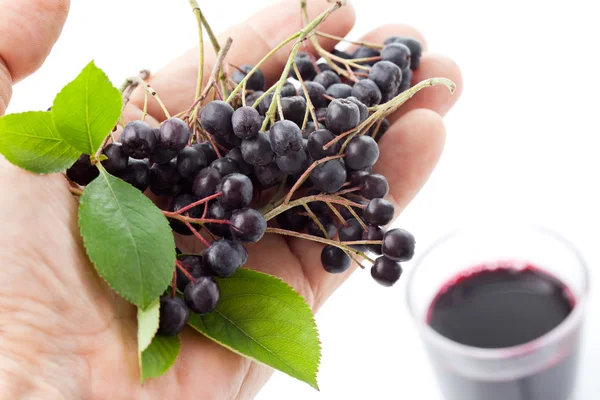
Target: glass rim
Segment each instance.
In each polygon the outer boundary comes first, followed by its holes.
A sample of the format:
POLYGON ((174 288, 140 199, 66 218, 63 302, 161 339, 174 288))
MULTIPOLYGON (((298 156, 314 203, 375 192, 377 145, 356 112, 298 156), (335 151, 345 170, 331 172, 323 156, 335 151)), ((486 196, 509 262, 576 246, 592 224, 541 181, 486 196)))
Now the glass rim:
POLYGON ((454 341, 444 336, 431 327, 425 319, 417 315, 416 307, 412 305, 413 282, 421 264, 427 257, 431 253, 441 245, 451 239, 466 232, 474 232, 477 227, 483 227, 483 224, 475 224, 453 230, 443 235, 429 245, 423 253, 416 259, 407 279, 406 299, 410 315, 415 322, 419 331, 433 343, 447 351, 463 356, 488 360, 500 360, 528 354, 559 341, 578 323, 579 319, 583 315, 589 294, 590 288, 590 273, 589 268, 579 249, 570 241, 560 234, 544 226, 537 224, 509 224, 505 222, 500 225, 510 225, 511 229, 530 230, 553 238, 558 241, 570 251, 576 258, 583 273, 584 285, 582 292, 575 303, 575 307, 561 323, 549 332, 533 340, 514 346, 490 349, 471 346, 454 341))

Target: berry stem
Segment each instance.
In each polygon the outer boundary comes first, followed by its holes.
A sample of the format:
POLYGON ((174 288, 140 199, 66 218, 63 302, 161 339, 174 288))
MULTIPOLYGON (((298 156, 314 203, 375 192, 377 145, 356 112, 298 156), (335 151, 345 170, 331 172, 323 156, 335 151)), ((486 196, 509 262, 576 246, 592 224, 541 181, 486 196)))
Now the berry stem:
POLYGON ((230 48, 232 43, 232 39, 228 38, 225 43, 223 47, 219 50, 216 61, 206 86, 200 95, 196 99, 186 114, 188 117, 193 114, 193 121, 195 121, 200 107, 203 101, 209 93, 210 90, 216 85, 218 77, 227 53, 230 48))
POLYGON ((347 39, 342 37, 329 34, 319 31, 318 31, 314 33, 318 36, 338 41, 357 45, 365 47, 368 47, 376 49, 382 49, 385 47, 382 45, 376 44, 368 42, 362 41, 355 41, 347 39))
POLYGON ((305 209, 307 213, 312 220, 318 227, 321 231, 326 239, 331 239, 329 236, 327 231, 321 222, 311 209, 309 207, 306 203, 302 205, 305 209))
POLYGON ((253 108, 257 108, 260 103, 267 95, 271 93, 276 89, 276 85, 273 85, 266 91, 256 100, 252 106, 253 108))
POLYGON ((174 298, 176 294, 177 282, 177 263, 176 261, 176 266, 173 272, 172 287, 171 297, 174 298))
POLYGON ((350 247, 348 244, 352 245, 371 244, 381 244, 381 241, 364 241, 342 242, 337 241, 297 232, 287 230, 278 228, 266 227, 266 233, 272 233, 286 236, 290 236, 334 246, 339 248, 351 254, 357 255, 370 262, 374 263, 374 260, 367 255, 365 253, 350 247))
MULTIPOLYGON (((286 80, 287 80, 292 64, 303 41, 310 35, 312 36, 313 31, 317 29, 324 20, 328 18, 330 14, 342 6, 344 2, 341 0, 337 0, 335 4, 323 12, 299 31, 298 37, 290 52, 289 56, 277 85, 273 99, 274 100, 271 104, 267 112, 262 127, 263 132, 268 125, 269 121, 275 121, 275 116, 277 99, 280 98, 281 91, 286 80)), ((302 0, 302 6, 306 9, 306 1, 302 0)))
POLYGON ((145 121, 145 119, 147 115, 148 99, 149 98, 148 91, 144 91, 144 100, 142 112, 141 121, 145 121))
MULTIPOLYGON (((356 63, 364 62, 377 61, 381 60, 381 56, 374 56, 372 57, 359 58, 353 59, 351 59, 347 60, 356 63)), ((368 66, 362 66, 366 68, 361 68, 367 70, 368 70, 372 69, 368 66)))
POLYGON ((183 222, 192 233, 199 241, 203 243, 206 248, 210 247, 210 243, 204 238, 202 236, 191 224, 191 223, 185 220, 183 222))
POLYGON ((73 194, 75 196, 81 196, 83 194, 83 190, 78 188, 72 187, 69 188, 69 189, 72 195, 73 194))
MULTIPOLYGON (((182 262, 178 260, 176 260, 175 264, 177 269, 179 269, 191 282, 195 282, 196 279, 191 275, 185 266, 186 265, 182 262)), ((172 286, 176 287, 176 283, 172 286)), ((175 283, 175 279, 174 277, 174 281, 175 283)))
MULTIPOLYGON (((230 104, 234 97, 241 89, 245 81, 246 81, 276 52, 286 45, 294 40, 300 36, 300 32, 297 32, 286 39, 270 51, 253 67, 233 90, 229 95, 229 96, 225 101, 230 104)), ((278 85, 274 85, 275 89, 278 85)))
POLYGON ((160 98, 155 90, 146 82, 138 76, 134 76, 129 78, 130 80, 135 81, 140 85, 142 85, 149 94, 153 96, 156 100, 162 109, 164 113, 166 118, 170 120, 171 116, 166 107, 160 98))
POLYGON ((326 157, 322 159, 315 161, 300 177, 289 192, 285 199, 283 204, 287 204, 291 199, 294 193, 304 182, 308 177, 314 168, 319 165, 328 161, 336 159, 343 158, 346 154, 338 154, 338 155, 326 157))
POLYGON ((359 223, 362 227, 365 232, 368 231, 368 227, 367 226, 362 219, 358 215, 354 210, 352 207, 346 205, 347 210, 348 210, 359 223))
POLYGON ((301 130, 303 131, 305 127, 308 114, 309 111, 310 113, 315 125, 315 129, 318 129, 318 120, 316 116, 314 106, 311 100, 306 86, 304 80, 301 76, 297 66, 295 62, 293 64, 294 70, 299 81, 305 96, 307 109, 303 125, 301 130))
POLYGON ((221 196, 223 192, 217 192, 217 193, 202 199, 190 204, 187 206, 182 208, 175 212, 175 214, 181 214, 197 206, 208 202, 221 196))
POLYGON ((202 18, 201 11, 196 0, 189 0, 189 3, 196 18, 197 22, 198 33, 199 41, 199 66, 195 98, 197 98, 200 96, 203 84, 204 62, 204 46, 203 33, 202 18))
POLYGON ((333 206, 331 202, 327 201, 325 202, 327 205, 338 219, 339 219, 341 223, 345 226, 347 225, 347 222, 337 209, 333 206))
POLYGON ((341 190, 335 193, 335 195, 340 195, 340 196, 345 194, 355 192, 360 190, 363 188, 360 186, 355 186, 357 187, 352 187, 347 189, 341 190))
POLYGON ((260 211, 263 214, 272 209, 282 201, 283 201, 283 198, 280 198, 280 196, 284 190, 285 186, 288 176, 286 175, 282 181, 281 181, 271 199, 268 204, 263 207, 260 211))
POLYGON ((349 206, 359 208, 365 208, 366 206, 338 196, 326 195, 315 195, 313 196, 307 196, 288 203, 281 204, 276 208, 268 212, 264 215, 266 220, 268 221, 280 214, 292 208, 303 205, 310 202, 319 201, 323 202, 328 201, 334 204, 339 204, 345 206, 349 206))

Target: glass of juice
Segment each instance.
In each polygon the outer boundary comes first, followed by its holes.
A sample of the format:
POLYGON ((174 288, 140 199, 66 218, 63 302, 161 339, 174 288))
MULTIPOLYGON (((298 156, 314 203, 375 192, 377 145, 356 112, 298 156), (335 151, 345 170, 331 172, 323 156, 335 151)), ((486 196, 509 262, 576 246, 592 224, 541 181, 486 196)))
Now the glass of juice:
POLYGON ((455 231, 438 240, 417 260, 408 282, 408 305, 432 362, 444 397, 448 400, 570 400, 575 382, 580 337, 589 287, 588 271, 583 259, 576 248, 561 236, 542 227, 510 224, 485 224, 455 231))

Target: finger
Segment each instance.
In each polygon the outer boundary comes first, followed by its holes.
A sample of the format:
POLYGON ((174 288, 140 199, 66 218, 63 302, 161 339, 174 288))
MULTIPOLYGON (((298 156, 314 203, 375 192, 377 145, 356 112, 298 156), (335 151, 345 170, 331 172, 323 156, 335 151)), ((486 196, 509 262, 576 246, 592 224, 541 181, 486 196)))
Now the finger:
POLYGON ((11 85, 15 83, 29 75, 39 68, 47 56, 59 36, 67 16, 69 5, 69 0, 0 0, 0 61, 0 115, 4 114, 12 93, 11 85))
MULTIPOLYGON (((374 173, 379 173, 385 176, 390 186, 389 199, 396 205, 396 215, 402 211, 424 185, 439 159, 445 142, 445 129, 441 116, 432 110, 426 109, 416 109, 406 114, 392 125, 385 136, 381 138, 379 145, 383 150, 374 168, 374 173)), ((304 271, 310 283, 314 297, 313 301, 315 310, 345 281, 356 267, 354 266, 344 273, 336 275, 330 274, 322 268, 320 258, 322 246, 302 239, 293 239, 289 241, 291 251, 298 257, 304 267, 304 271)))
MULTIPOLYGON (((219 43, 223 43, 230 36, 234 41, 225 61, 236 65, 247 64, 255 64, 274 47, 300 29, 301 15, 297 0, 285 0, 268 8, 261 10, 242 23, 235 26, 218 36, 219 43)), ((188 108, 194 100, 195 88, 198 70, 198 48, 190 50, 155 74, 148 81, 158 93, 171 113, 177 113, 188 108)), ((354 11, 351 5, 347 4, 333 13, 321 26, 320 30, 339 36, 345 36, 353 26, 355 18, 354 11)), ((288 57, 292 43, 277 52, 261 67, 267 81, 273 81, 279 76, 288 57)), ((325 1, 308 1, 308 10, 310 18, 314 18, 333 4, 325 1)), ((205 42, 205 76, 209 75, 215 60, 215 56, 210 42, 205 42)), ((151 100, 148 111, 158 119, 163 115, 157 103, 151 100)), ((143 101, 143 92, 139 89, 131 99, 140 108, 143 101)), ((332 49, 336 42, 325 38, 318 38, 320 44, 327 49, 332 49)))
POLYGON ((388 117, 391 123, 395 121, 402 115, 412 110, 419 108, 426 108, 434 111, 443 116, 451 109, 458 100, 462 91, 463 84, 462 77, 460 70, 456 63, 449 58, 444 56, 427 52, 427 44, 423 35, 416 29, 407 25, 397 24, 388 24, 375 29, 366 34, 361 40, 372 43, 381 44, 390 36, 405 36, 414 37, 422 43, 424 52, 421 58, 420 67, 413 72, 412 85, 426 79, 436 77, 444 77, 453 81, 457 86, 455 93, 451 95, 446 87, 440 86, 429 88, 422 90, 400 108, 399 111, 393 114, 388 117))

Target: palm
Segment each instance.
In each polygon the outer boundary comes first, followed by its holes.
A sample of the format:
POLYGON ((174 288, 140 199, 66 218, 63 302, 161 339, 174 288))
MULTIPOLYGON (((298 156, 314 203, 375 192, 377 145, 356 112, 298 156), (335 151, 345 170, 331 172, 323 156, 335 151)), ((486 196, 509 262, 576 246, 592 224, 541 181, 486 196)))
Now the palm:
MULTIPOLYGON (((271 374, 270 369, 251 362, 225 349, 190 329, 182 332, 183 350, 175 366, 164 376, 140 386, 136 338, 135 309, 116 296, 96 274, 85 254, 77 228, 77 202, 69 193, 66 179, 60 175, 40 177, 18 170, 0 158, 0 185, 13 195, 0 197, 3 226, 0 242, 0 253, 4 266, 0 272, 0 327, 0 354, 17 367, 41 378, 35 384, 37 398, 170 398, 196 398, 200 389, 204 399, 245 399, 253 396, 271 374)), ((391 189, 390 196, 400 211, 410 201, 427 179, 439 157, 443 144, 444 128, 440 118, 457 100, 434 88, 418 95, 403 108, 402 115, 393 115, 391 128, 380 143, 383 151, 375 169, 387 176, 391 189)), ((297 290, 316 311, 349 274, 329 275, 320 266, 320 245, 302 240, 267 234, 259 243, 248 247, 249 253, 248 267, 282 277, 297 290)), ((229 60, 234 64, 253 63, 272 46, 290 34, 299 14, 295 7, 279 5, 278 23, 265 20, 270 13, 264 13, 229 33, 235 39, 229 60), (268 42, 264 32, 276 32, 276 41, 268 42), (249 54, 244 49, 250 45, 261 48, 249 54)), ((186 109, 191 99, 191 89, 195 80, 195 50, 152 77, 151 83, 172 111, 186 109)), ((434 76, 448 77, 460 85, 460 74, 452 62, 443 57, 425 54, 414 79, 419 80, 434 76)), ((353 10, 343 7, 322 26, 323 31, 342 36, 350 30, 353 20, 353 10)), ((406 26, 389 26, 370 32, 364 40, 379 42, 392 34, 421 35, 406 26)), ((282 56, 264 66, 267 80, 274 82, 282 65, 282 56)), ((314 16, 328 5, 324 2, 310 3, 309 12, 314 16)), ((126 114, 130 118, 139 118, 139 108, 129 107, 126 114)), ((132 100, 133 105, 139 107, 144 99, 139 93, 132 100)), ((150 114, 158 118, 161 111, 151 104, 150 114)), ((332 47, 333 41, 324 39, 323 46, 332 47)))

